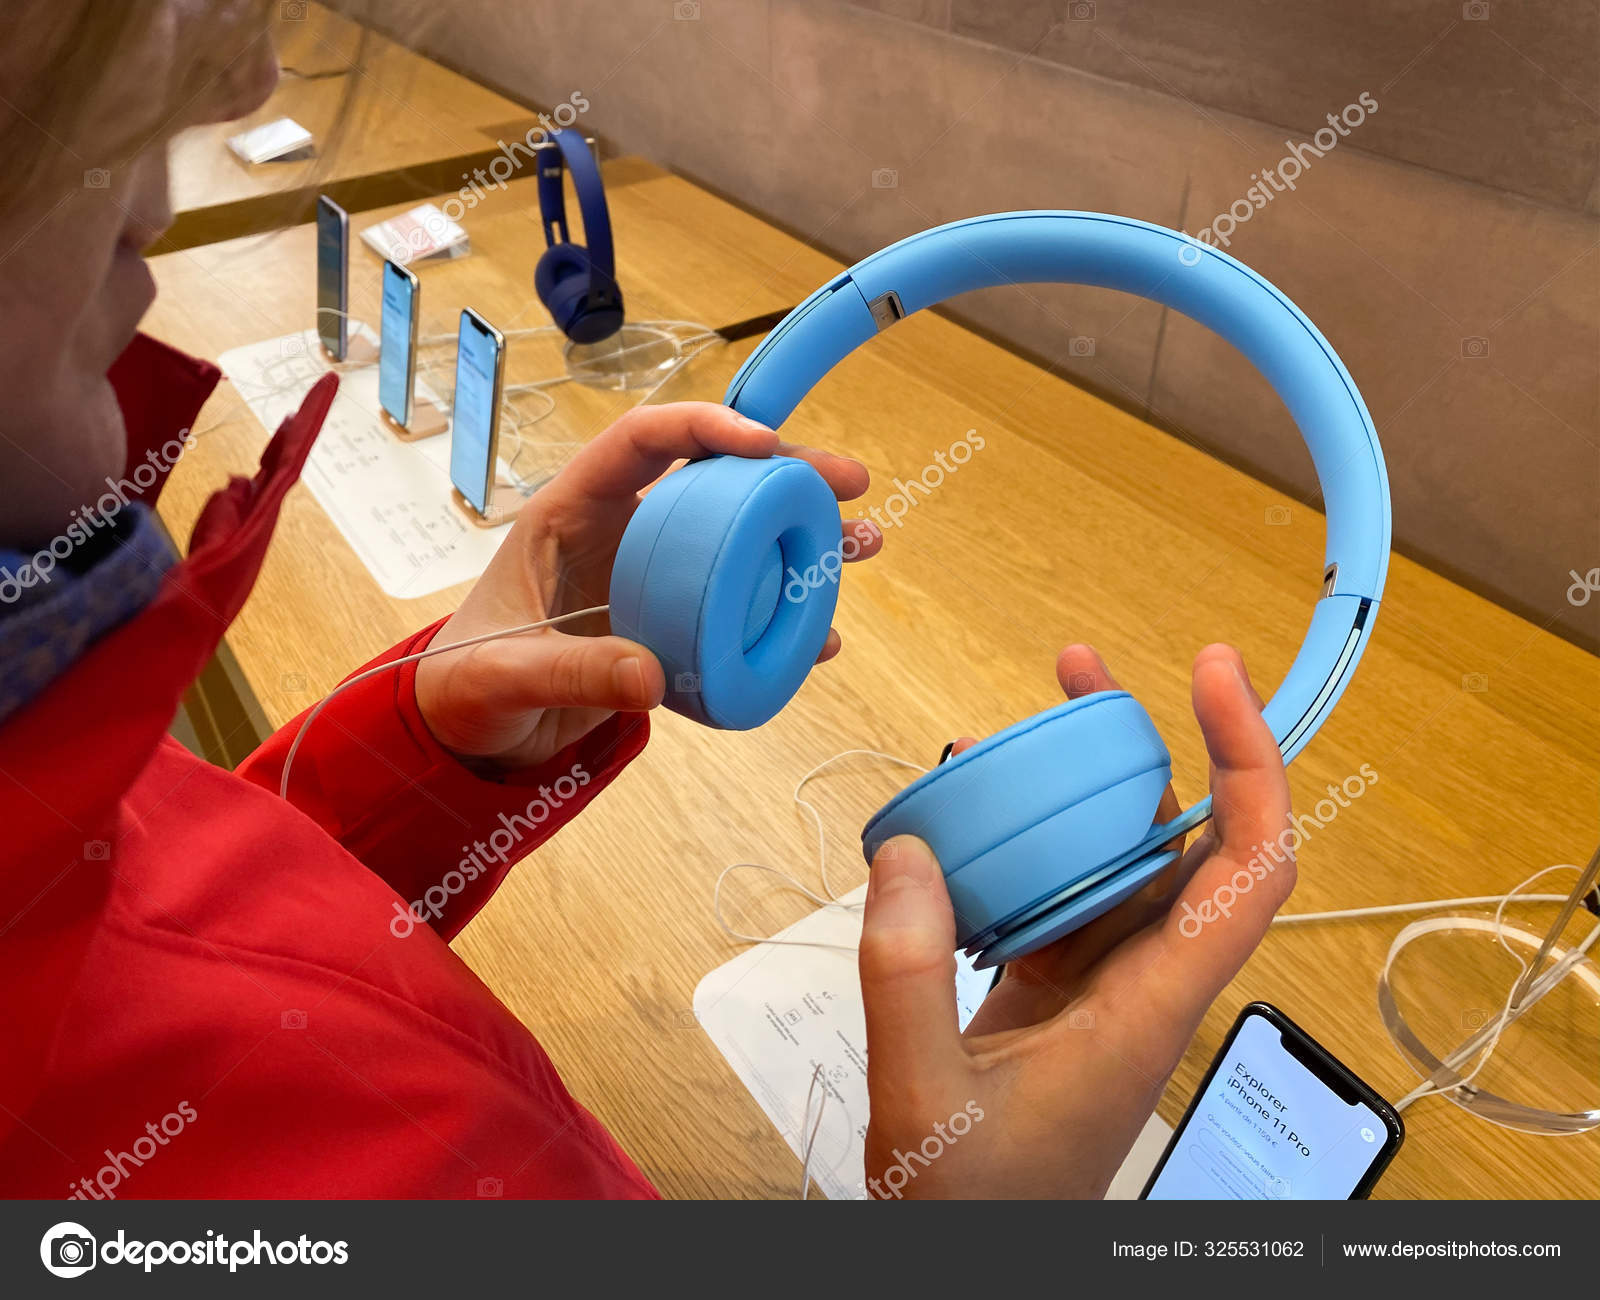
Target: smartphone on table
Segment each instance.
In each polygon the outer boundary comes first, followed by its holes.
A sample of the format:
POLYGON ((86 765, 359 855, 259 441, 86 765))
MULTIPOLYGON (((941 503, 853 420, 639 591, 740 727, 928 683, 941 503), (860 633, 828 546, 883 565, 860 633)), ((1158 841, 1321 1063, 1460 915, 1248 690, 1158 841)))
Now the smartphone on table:
POLYGON ((505 343, 503 335, 472 309, 463 309, 460 319, 451 441, 450 473, 453 485, 480 516, 488 517, 498 451, 498 429, 503 386, 505 343))
POLYGON ((348 349, 348 297, 349 217, 343 208, 325 195, 319 197, 316 210, 317 244, 317 323, 320 342, 331 359, 344 362, 348 349))
POLYGON ((1243 1009, 1141 1194, 1141 1199, 1359 1199, 1367 1196, 1403 1142, 1403 1124, 1392 1106, 1277 1008, 1255 1001, 1243 1009))
POLYGON ((380 405, 387 417, 404 430, 412 421, 418 334, 420 287, 415 273, 390 260, 384 260, 382 277, 382 297, 378 389, 380 405))

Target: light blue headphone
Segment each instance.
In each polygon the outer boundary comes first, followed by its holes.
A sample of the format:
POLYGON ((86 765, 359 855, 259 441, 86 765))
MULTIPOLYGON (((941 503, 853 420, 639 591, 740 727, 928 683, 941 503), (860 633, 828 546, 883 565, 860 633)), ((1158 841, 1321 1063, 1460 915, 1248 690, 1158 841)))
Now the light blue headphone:
MULTIPOLYGON (((893 244, 823 286, 787 317, 736 374, 724 399, 733 408, 776 429, 820 378, 855 348, 906 315, 972 290, 1020 283, 1070 283, 1109 287, 1159 302, 1214 330, 1248 357, 1279 393, 1308 444, 1327 509, 1326 559, 1321 588, 1301 649, 1263 714, 1288 762, 1328 716, 1349 681, 1372 630, 1387 570, 1391 531, 1389 484, 1375 429, 1356 386, 1330 345, 1286 295, 1231 256, 1178 232, 1127 218, 1094 213, 1041 211, 994 214, 939 227, 893 244)), ((896 834, 920 835, 941 861, 956 912, 959 942, 988 966, 1023 956, 1095 918, 1135 892, 1176 857, 1161 846, 1211 816, 1209 796, 1163 825, 1154 816, 1172 771, 1169 753, 1144 709, 1124 691, 1084 696, 1024 719, 913 781, 873 816, 862 833, 867 858, 896 834)), ((835 608, 842 532, 838 503, 819 475, 800 460, 712 457, 673 473, 644 498, 619 547, 611 583, 611 628, 654 651, 667 673, 667 706, 712 727, 746 729, 765 723, 796 693, 824 644, 835 608)))

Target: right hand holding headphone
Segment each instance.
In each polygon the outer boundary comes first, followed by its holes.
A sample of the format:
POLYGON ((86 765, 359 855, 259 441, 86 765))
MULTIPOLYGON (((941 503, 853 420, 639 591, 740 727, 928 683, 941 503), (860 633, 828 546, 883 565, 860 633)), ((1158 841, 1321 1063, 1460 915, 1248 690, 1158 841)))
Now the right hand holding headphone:
MULTIPOLYGON (((1242 891, 1229 884, 1288 823, 1291 802, 1283 762, 1237 651, 1220 645, 1205 648, 1194 662, 1192 701, 1210 757, 1215 818, 1172 868, 1124 904, 1049 946, 1012 962, 963 1035, 958 1029, 954 985, 955 918, 940 866, 922 841, 904 836, 887 842, 872 862, 859 961, 868 1037, 870 1116, 866 1145, 867 1183, 874 1197, 1101 1197, 1131 1147, 1208 1008, 1251 955, 1295 882, 1292 856, 1242 891), (1211 904, 1223 888, 1234 890, 1225 916, 1211 904), (1196 927, 1191 916, 1215 918, 1196 927)), ((1056 669, 1069 697, 1117 687, 1095 652, 1079 645, 1063 652, 1056 669)), ((1176 807, 1169 790, 1162 817, 1176 807)))

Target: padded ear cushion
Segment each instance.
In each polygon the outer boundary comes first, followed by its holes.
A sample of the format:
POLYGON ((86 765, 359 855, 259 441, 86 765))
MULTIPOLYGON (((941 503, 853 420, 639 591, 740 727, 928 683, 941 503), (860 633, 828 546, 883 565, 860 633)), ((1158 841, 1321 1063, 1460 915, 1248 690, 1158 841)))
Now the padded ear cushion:
POLYGON ((613 567, 610 593, 612 631, 647 646, 661 661, 667 681, 666 706, 704 724, 726 729, 751 729, 771 719, 798 690, 825 643, 838 596, 842 525, 834 493, 810 464, 790 458, 751 459, 719 455, 692 463, 667 477, 643 498, 624 534, 613 567))
POLYGON ((551 314, 555 323, 565 332, 589 288, 591 265, 586 250, 581 246, 569 243, 558 243, 547 248, 536 265, 534 278, 536 293, 551 314))
POLYGON ((604 307, 585 306, 594 287, 592 264, 586 249, 575 244, 557 244, 547 249, 535 267, 535 290, 550 313, 555 324, 574 342, 585 344, 599 342, 617 333, 625 322, 620 291, 614 293, 615 305, 604 307))
POLYGON ((585 306, 581 294, 570 308, 566 309, 567 323, 563 328, 568 338, 578 344, 590 344, 599 342, 617 333, 625 322, 621 306, 607 307, 585 306))
POLYGON ((869 861, 886 839, 904 833, 927 841, 942 865, 956 914, 958 943, 965 946, 1139 844, 1153 826, 1160 798, 1171 776, 1170 755, 1145 710, 1124 691, 1091 694, 1030 717, 964 751, 911 784, 875 814, 863 831, 863 848, 869 861))

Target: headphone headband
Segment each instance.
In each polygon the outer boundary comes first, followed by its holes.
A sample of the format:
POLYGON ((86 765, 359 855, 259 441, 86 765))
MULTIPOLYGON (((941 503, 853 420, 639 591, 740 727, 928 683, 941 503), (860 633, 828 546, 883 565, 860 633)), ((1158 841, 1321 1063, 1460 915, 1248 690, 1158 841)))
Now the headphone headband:
POLYGON ((613 241, 603 184, 597 162, 580 132, 568 129, 556 129, 549 137, 558 148, 547 165, 541 158, 538 169, 538 198, 547 247, 571 242, 564 204, 563 165, 571 171, 579 203, 586 249, 593 272, 591 294, 614 294, 615 284, 613 241))
MULTIPOLYGON (((1319 728, 1348 682, 1372 629, 1387 569, 1391 532, 1388 479, 1376 431, 1355 384, 1332 348, 1305 315, 1272 284, 1220 250, 1175 231, 1125 217, 1083 212, 1038 211, 996 214, 952 223, 907 238, 865 259, 811 295, 783 321, 737 372, 723 400, 731 407, 776 429, 820 379, 857 347, 902 317, 970 290, 1022 283, 1071 283, 1113 288, 1161 303, 1206 326, 1236 346, 1276 389, 1307 443, 1327 507, 1326 569, 1306 637, 1288 674, 1263 712, 1288 762, 1319 728)), ((1158 832, 1166 839, 1209 816, 1209 797, 1158 832)))

